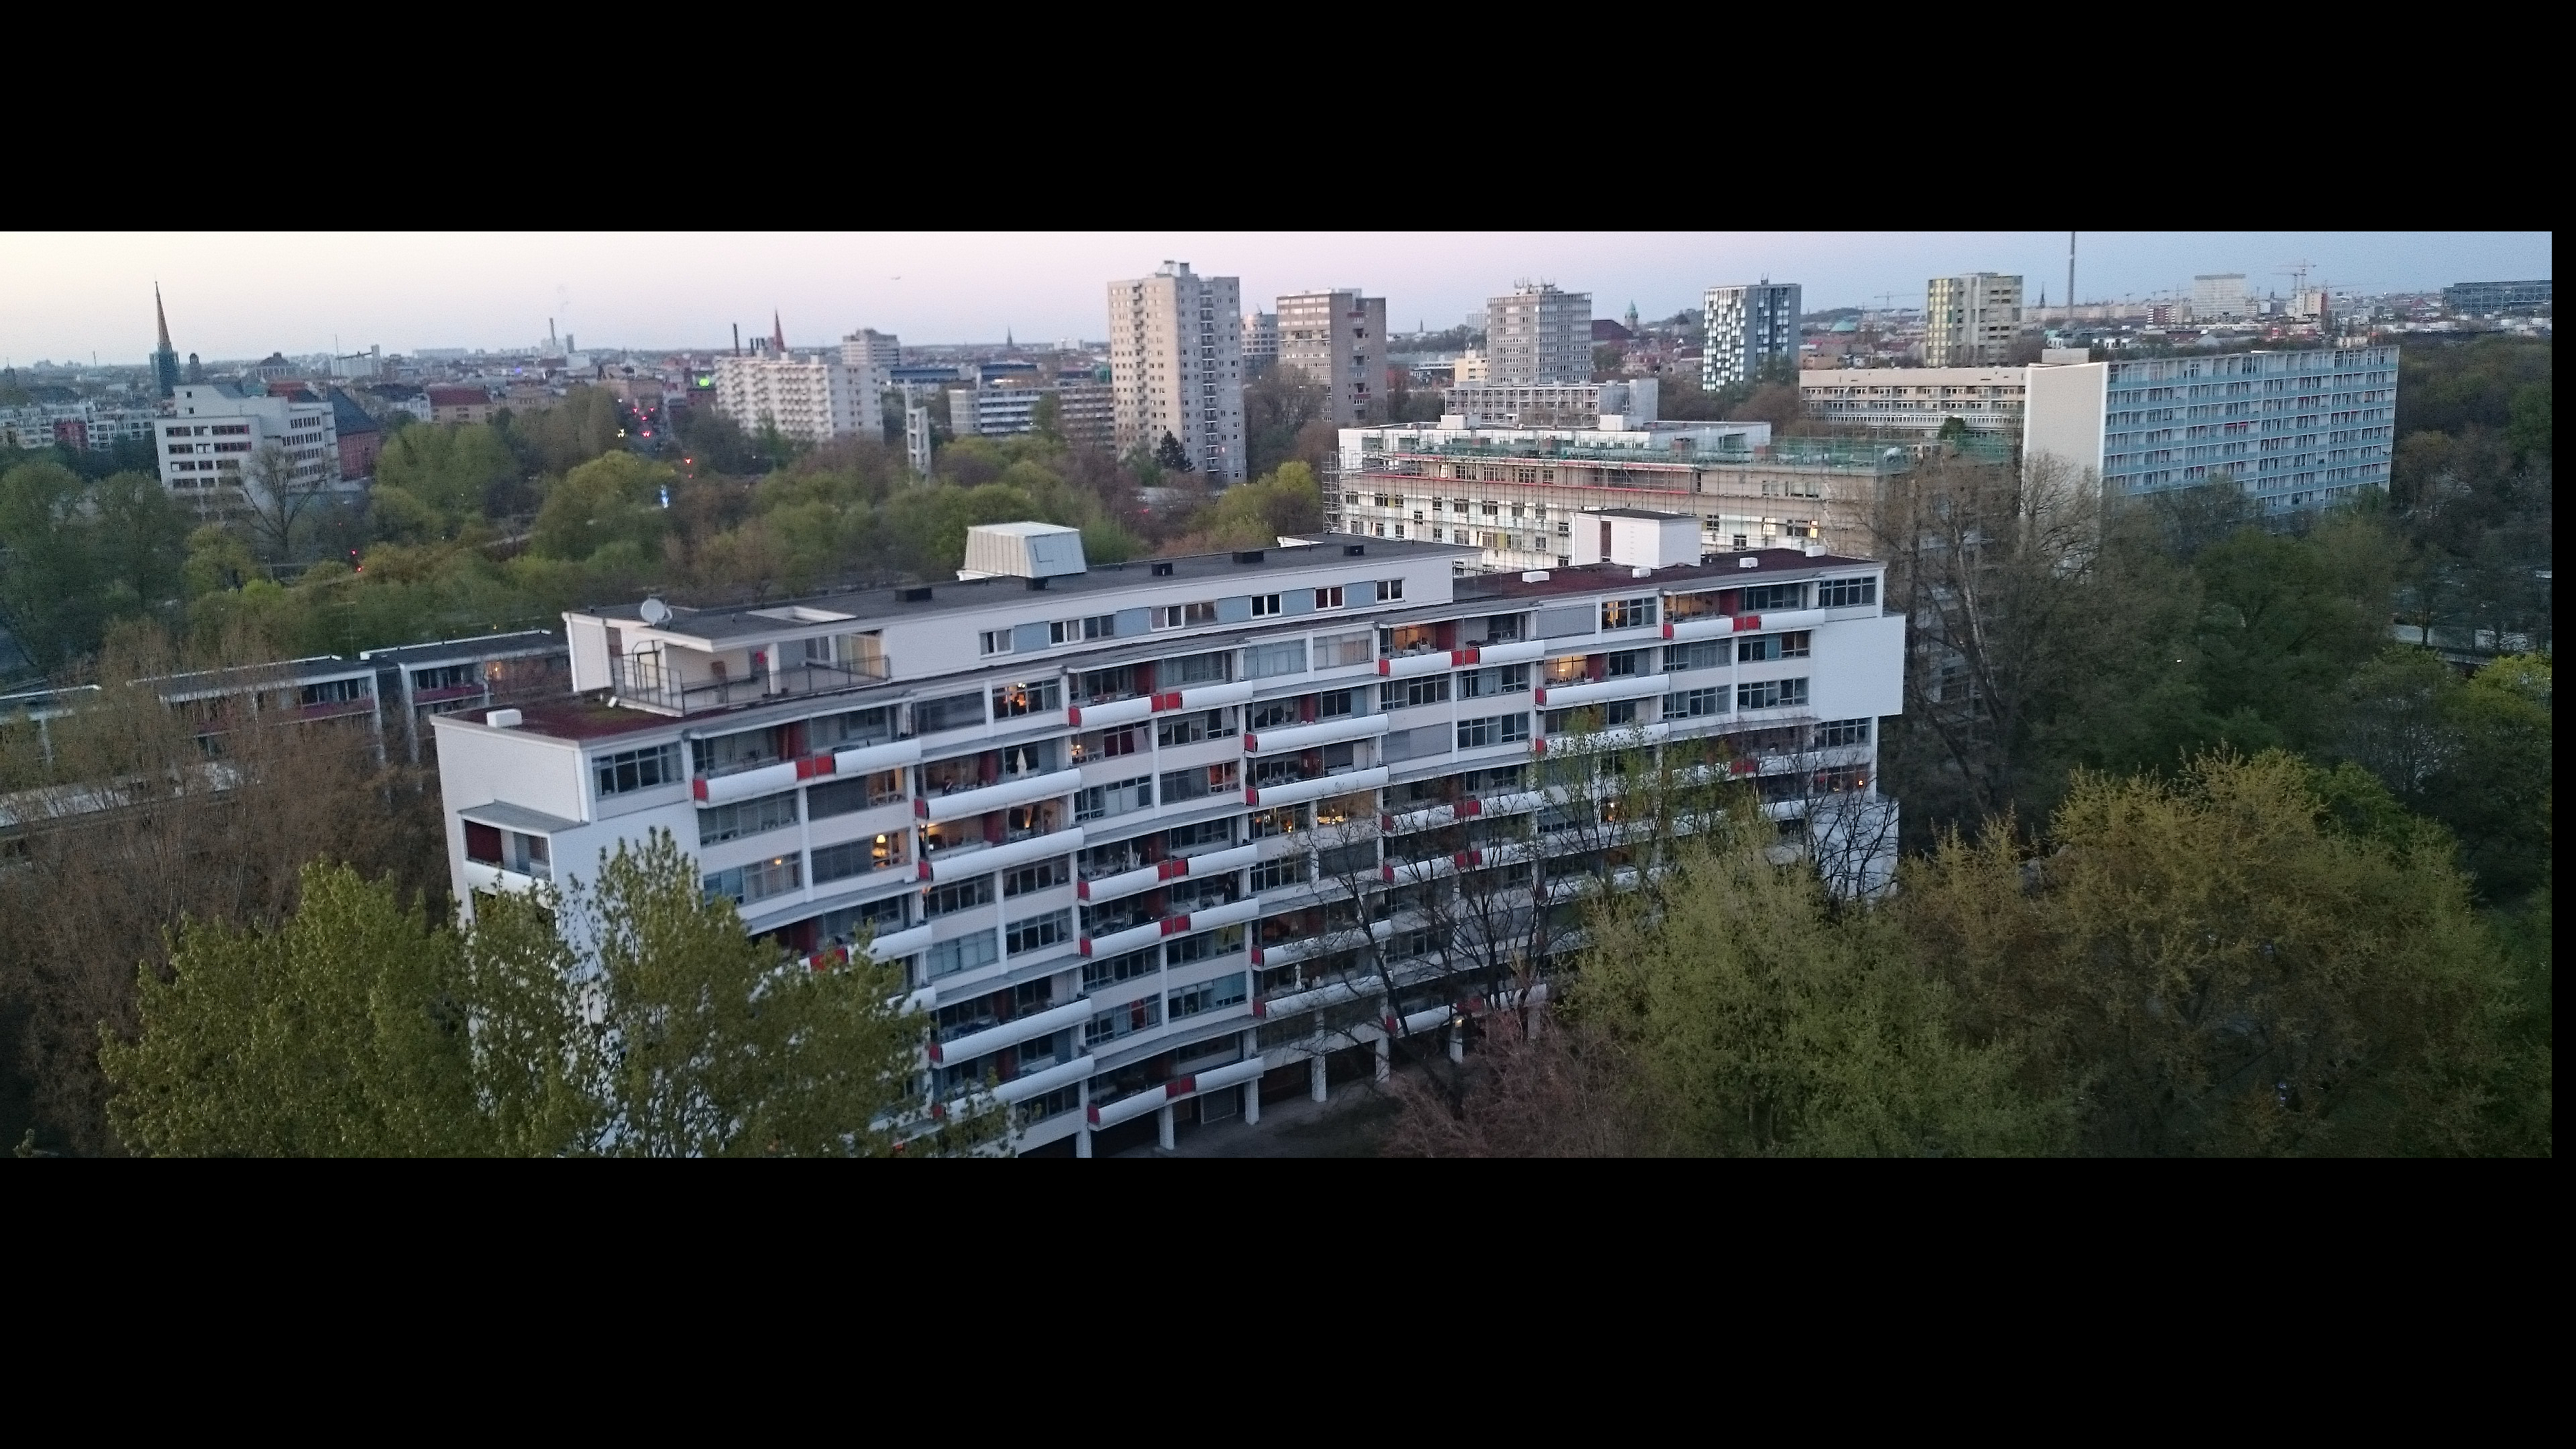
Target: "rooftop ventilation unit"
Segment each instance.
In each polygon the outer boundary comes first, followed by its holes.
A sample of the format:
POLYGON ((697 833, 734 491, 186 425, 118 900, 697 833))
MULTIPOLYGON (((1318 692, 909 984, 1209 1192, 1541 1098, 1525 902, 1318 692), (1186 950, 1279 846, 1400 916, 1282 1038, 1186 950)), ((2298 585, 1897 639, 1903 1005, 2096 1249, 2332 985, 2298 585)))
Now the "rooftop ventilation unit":
POLYGON ((1238 564, 1257 564, 1263 562, 1266 551, 1256 549, 1235 551, 1232 556, 1234 562, 1238 564))
POLYGON ((958 571, 960 579, 1006 576, 1034 579, 1083 574, 1087 567, 1079 530, 1070 527, 1034 522, 1017 522, 969 527, 963 567, 958 571))

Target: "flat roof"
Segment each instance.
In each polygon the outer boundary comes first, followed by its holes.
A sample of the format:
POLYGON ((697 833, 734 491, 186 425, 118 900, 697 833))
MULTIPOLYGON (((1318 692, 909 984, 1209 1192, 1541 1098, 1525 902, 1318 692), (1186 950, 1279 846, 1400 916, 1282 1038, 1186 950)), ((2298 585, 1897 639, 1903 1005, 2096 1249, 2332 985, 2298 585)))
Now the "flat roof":
POLYGON ((536 629, 362 651, 358 658, 371 663, 413 664, 484 657, 497 652, 533 652, 563 648, 564 636, 558 631, 536 629))
MULTIPOLYGON (((698 609, 671 605, 671 618, 657 629, 711 639, 760 639, 781 628, 808 629, 828 619, 780 620, 760 616, 797 607, 849 616, 852 623, 871 623, 1006 606, 1037 592, 1072 597, 1144 587, 1173 587, 1190 582, 1243 581, 1247 586, 1264 576, 1342 564, 1364 570, 1366 559, 1452 559, 1480 554, 1476 546, 1336 535, 1321 543, 1263 547, 1256 562, 1237 562, 1235 554, 1217 553, 1091 565, 1085 573, 1047 577, 1044 589, 1030 588, 1030 580, 1014 576, 866 589, 698 609), (1154 567, 1170 565, 1169 575, 1156 575, 1154 567)), ((580 609, 573 613, 619 622, 643 622, 638 602, 580 609)))
POLYGON ((1587 565, 1546 570, 1547 578, 1532 580, 1515 573, 1486 573, 1459 578, 1455 592, 1460 603, 1507 598, 1544 598, 1557 595, 1610 591, 1639 586, 1663 589, 1697 585, 1696 592, 1743 583, 1771 584, 1802 581, 1829 573, 1881 566, 1877 560, 1828 554, 1810 555, 1800 549, 1749 550, 1713 555, 1713 562, 1659 568, 1644 577, 1635 577, 1629 564, 1587 565), (1757 560, 1755 567, 1744 567, 1745 559, 1757 560))

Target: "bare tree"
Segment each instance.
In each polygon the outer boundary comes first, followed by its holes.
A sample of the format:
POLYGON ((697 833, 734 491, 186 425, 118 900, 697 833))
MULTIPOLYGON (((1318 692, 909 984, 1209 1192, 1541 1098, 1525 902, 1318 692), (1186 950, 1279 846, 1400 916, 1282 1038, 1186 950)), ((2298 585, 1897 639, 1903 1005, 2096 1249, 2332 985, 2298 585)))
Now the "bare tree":
POLYGON ((253 531, 276 562, 291 558, 299 524, 327 497, 327 478, 322 476, 299 478, 295 458, 281 442, 263 442, 244 464, 242 485, 243 505, 253 531))

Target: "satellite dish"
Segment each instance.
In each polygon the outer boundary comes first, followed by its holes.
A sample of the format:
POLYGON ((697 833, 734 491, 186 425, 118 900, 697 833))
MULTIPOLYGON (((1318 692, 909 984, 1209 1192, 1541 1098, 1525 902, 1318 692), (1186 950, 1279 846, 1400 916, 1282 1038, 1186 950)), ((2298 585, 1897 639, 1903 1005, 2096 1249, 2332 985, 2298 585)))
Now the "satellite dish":
POLYGON ((672 612, 668 605, 657 597, 647 597, 639 607, 639 614, 643 622, 649 626, 658 627, 668 622, 672 616, 672 612))

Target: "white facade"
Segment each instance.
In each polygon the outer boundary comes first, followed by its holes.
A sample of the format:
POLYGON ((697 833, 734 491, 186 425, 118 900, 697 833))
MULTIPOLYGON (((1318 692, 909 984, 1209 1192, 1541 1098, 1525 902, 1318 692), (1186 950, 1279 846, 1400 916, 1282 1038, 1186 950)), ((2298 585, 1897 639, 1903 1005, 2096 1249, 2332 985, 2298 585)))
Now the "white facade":
POLYGON ((249 393, 233 383, 189 383, 175 388, 168 415, 155 420, 162 483, 185 497, 209 497, 216 488, 256 489, 276 486, 273 480, 248 477, 250 463, 264 445, 274 443, 283 449, 289 470, 287 487, 299 491, 338 487, 342 483, 332 406, 326 401, 302 401, 249 393))
POLYGON ((2023 427, 2031 368, 1915 368, 1805 369, 1797 381, 1807 413, 1821 421, 1933 436, 1954 416, 1972 430, 2019 436, 2023 427))
POLYGON ((1387 355, 1385 299, 1362 296, 1356 288, 1280 296, 1276 316, 1278 366, 1328 390, 1328 420, 1340 427, 1383 417, 1387 355))
POLYGON ((1247 477, 1242 396, 1242 321, 1239 278, 1196 276, 1186 262, 1167 262, 1149 277, 1110 283, 1107 288, 1116 449, 1157 448, 1167 435, 1177 442, 1194 469, 1220 485, 1247 477))
POLYGON ((1959 276, 1931 278, 1927 284, 1923 362, 1926 367, 1943 368, 2001 364, 2008 361, 2020 328, 2024 279, 2017 275, 1974 273, 1959 276))
POLYGON ((2243 319, 2251 314, 2246 274, 2201 274, 2194 277, 2192 301, 2193 320, 2203 322, 2243 319))
MULTIPOLYGON (((1737 763, 1778 818, 1817 818, 1817 781, 1875 809, 1876 723, 1901 708, 1903 619, 1882 610, 1880 564, 1788 550, 1661 568, 1617 545, 1609 565, 1539 578, 1454 579, 1454 547, 1332 543, 1051 577, 1043 592, 1017 576, 738 610, 568 613, 574 688, 614 690, 631 727, 605 727, 596 704, 435 718, 452 886, 469 913, 478 892, 534 889, 660 827, 695 856, 708 891, 736 899, 749 929, 819 961, 869 935, 874 955, 903 963, 914 1002, 931 1015, 919 1089, 941 1103, 990 1081, 1014 1110, 1012 1149, 1090 1152, 1093 1133, 1153 1114, 1168 1145, 1176 1113, 1257 1117, 1263 1079, 1286 1068, 1324 1094, 1323 1053, 1384 1038, 1386 1018, 1437 1026, 1463 1002, 1409 1000, 1407 982, 1490 993, 1496 985, 1440 977, 1414 935, 1387 947, 1399 994, 1332 971, 1316 922, 1351 848, 1390 883, 1449 862, 1420 860, 1422 832, 1480 812, 1509 823, 1546 807, 1537 764, 1590 714, 1649 748, 1713 737, 1742 738, 1737 763)), ((1560 838, 1530 831, 1516 850, 1545 881, 1581 873, 1560 838)))
POLYGON ((1704 295, 1705 336, 1702 363, 1702 386, 1711 392, 1758 376, 1772 366, 1797 367, 1802 291, 1801 285, 1766 283, 1712 287, 1704 295))
POLYGON ((1247 365, 1278 361, 1280 356, 1280 326, 1278 313, 1246 313, 1243 319, 1243 359, 1247 365))
POLYGON ((1650 377, 1619 382, 1536 384, 1461 383, 1443 391, 1443 425, 1473 428, 1558 428, 1622 430, 1647 427, 1658 420, 1659 380, 1650 377))
POLYGON ((898 335, 883 333, 869 327, 850 334, 842 340, 842 361, 852 369, 875 368, 880 389, 884 384, 885 376, 901 364, 901 350, 898 335))
POLYGON ((718 410, 752 433, 767 419, 783 436, 802 442, 821 442, 849 436, 876 436, 882 429, 878 400, 884 374, 872 367, 852 368, 840 357, 814 356, 721 356, 716 359, 716 403, 718 410))
POLYGON ((1508 295, 1488 299, 1485 322, 1488 381, 1503 383, 1580 382, 1591 379, 1591 299, 1588 293, 1563 293, 1550 284, 1521 283, 1508 295))

